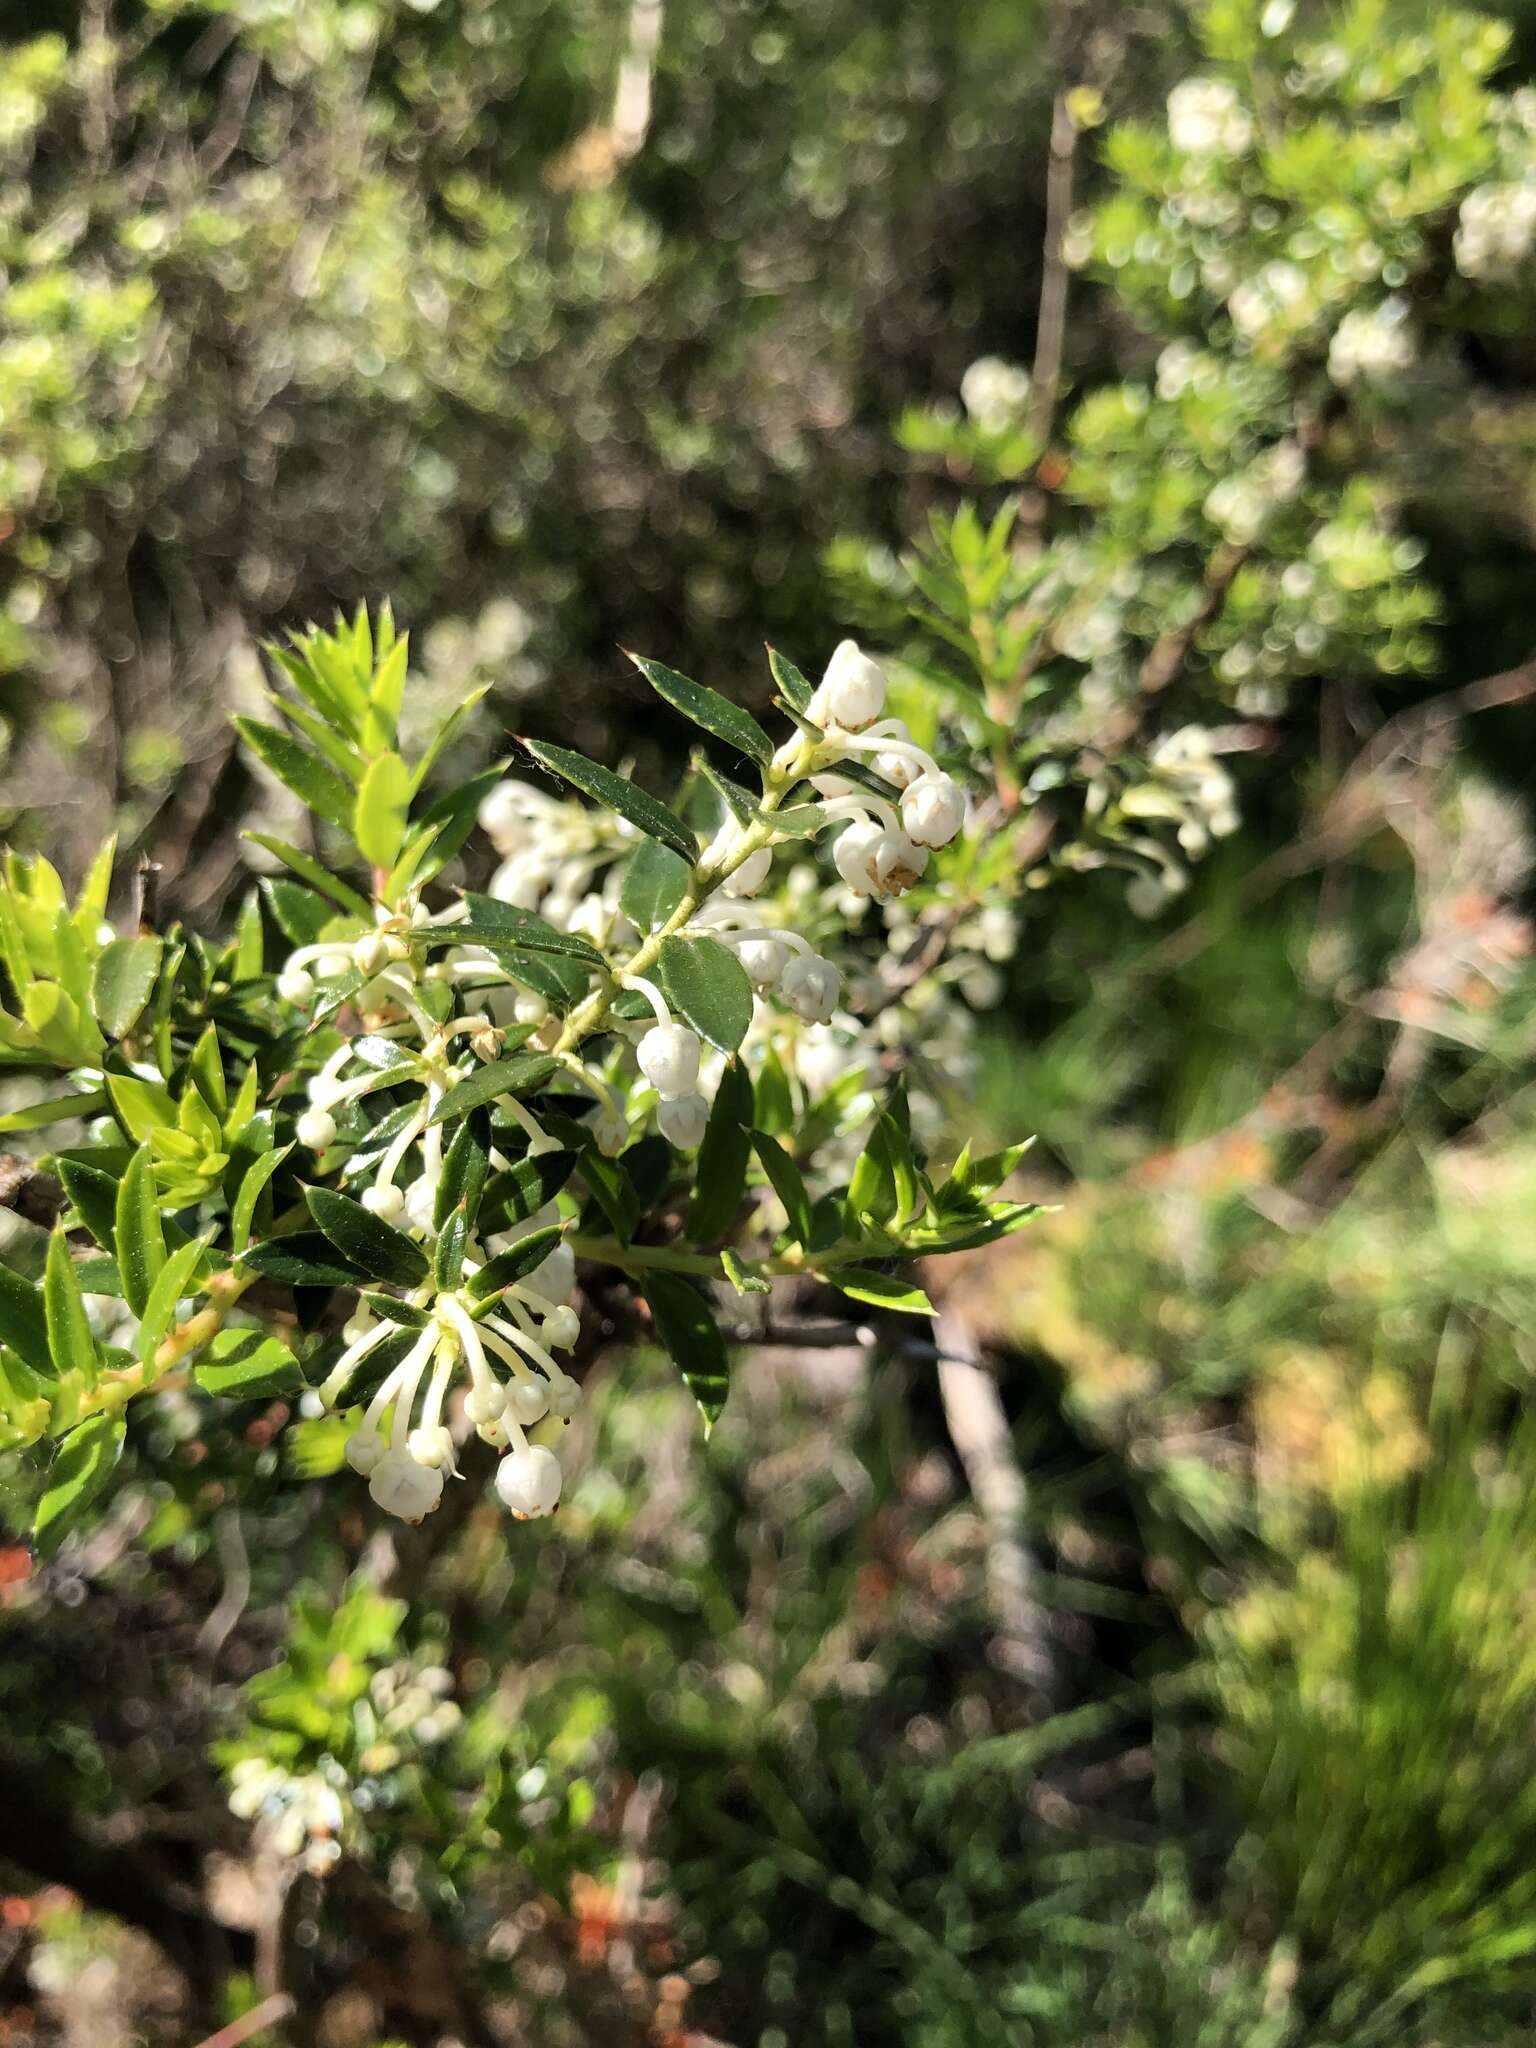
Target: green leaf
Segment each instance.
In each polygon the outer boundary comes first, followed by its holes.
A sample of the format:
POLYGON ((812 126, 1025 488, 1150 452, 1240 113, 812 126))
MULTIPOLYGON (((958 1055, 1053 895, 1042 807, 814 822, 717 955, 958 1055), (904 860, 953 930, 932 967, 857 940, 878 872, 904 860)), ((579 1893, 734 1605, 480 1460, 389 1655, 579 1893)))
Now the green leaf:
POLYGON ((103 1090, 92 1091, 48 1099, 10 1112, 0 1117, 0 1133, 34 1130, 65 1120, 96 1115, 108 1107, 108 1098, 103 1090))
POLYGON ((727 1054, 736 1052, 752 1022, 753 996, 749 978, 732 952, 713 938, 672 936, 662 942, 656 965, 656 979, 668 1003, 700 1035, 727 1054))
POLYGON ((525 1094, 537 1088, 556 1071, 558 1062, 549 1054, 520 1052, 509 1058, 485 1065, 447 1091, 429 1120, 433 1124, 444 1123, 507 1095, 525 1094))
POLYGON ((161 963, 163 948, 161 940, 151 937, 113 939, 96 958, 92 980, 92 1007, 97 1020, 108 1039, 121 1039, 133 1028, 148 1001, 161 963))
POLYGON ((649 794, 576 752, 541 741, 524 739, 522 743, 536 761, 597 802, 623 818, 647 835, 668 846, 692 867, 698 858, 698 842, 674 813, 649 794))
POLYGON ((477 892, 465 892, 464 899, 470 910, 469 918, 429 929, 429 936, 452 944, 473 943, 492 948, 507 945, 526 951, 546 952, 578 960, 595 967, 606 967, 605 956, 588 940, 578 934, 561 931, 536 914, 477 892))
POLYGON ((738 1059, 731 1060, 723 1070, 698 1155, 695 1183, 688 1207, 686 1225, 688 1237, 697 1244, 707 1244, 727 1234, 743 1196, 752 1140, 753 1083, 738 1059))
POLYGON ((771 1282, 746 1266, 734 1251, 727 1246, 720 1254, 722 1269, 726 1278, 738 1295, 771 1293, 771 1282))
POLYGON ((694 756, 694 765, 705 782, 717 793, 726 811, 742 826, 751 825, 759 816, 757 799, 738 784, 723 775, 702 755, 694 756))
POLYGON ((684 1277, 658 1271, 646 1274, 642 1288, 658 1335, 697 1401, 708 1433, 721 1413, 729 1393, 730 1358, 710 1307, 700 1291, 684 1277))
POLYGON ((626 1243, 632 1240, 640 1220, 640 1202, 624 1162, 603 1157, 594 1144, 588 1144, 581 1156, 581 1171, 590 1193, 606 1217, 620 1241, 626 1243))
POLYGON ((107 1173, 82 1161, 60 1158, 56 1163, 59 1176, 72 1206, 82 1223, 105 1251, 112 1252, 115 1247, 116 1206, 119 1182, 107 1173))
POLYGON ((336 772, 280 730, 247 717, 236 717, 233 723, 243 739, 273 773, 314 813, 350 835, 354 808, 351 793, 336 772))
POLYGON ((669 848, 654 839, 645 838, 637 846, 627 865, 620 898, 620 909, 643 934, 661 926, 673 915, 686 892, 691 872, 687 863, 669 848))
POLYGON ((383 753, 370 763, 356 796, 353 819, 353 835, 365 858, 375 867, 388 871, 398 858, 405 833, 410 792, 410 775, 405 763, 398 753, 383 753))
POLYGON ((34 1371, 49 1379, 54 1377, 42 1291, 0 1261, 0 1340, 17 1354, 34 1371))
POLYGON ((395 1322, 404 1327, 419 1331, 427 1327, 433 1319, 428 1311, 400 1298, 373 1290, 363 1290, 361 1299, 377 1317, 395 1322))
POLYGON ((755 1131, 752 1142, 763 1170, 786 1213, 790 1235, 801 1245, 809 1245, 812 1228, 811 1204, 802 1176, 790 1154, 773 1137, 755 1131))
POLYGON ((410 830, 403 849, 389 875, 384 893, 391 902, 409 885, 430 880, 455 856, 474 828, 483 799, 500 783, 506 763, 502 762, 450 790, 435 801, 410 830))
POLYGON ((933 1315, 933 1305, 923 1289, 898 1277, 867 1268, 849 1267, 829 1271, 826 1276, 837 1289, 854 1300, 889 1310, 922 1315, 933 1315))
POLYGON ((466 1292, 476 1303, 485 1302, 536 1269, 559 1243, 562 1235, 560 1226, 547 1226, 526 1236, 485 1264, 468 1282, 466 1292))
POLYGON ((259 885, 260 891, 279 930, 296 948, 316 943, 324 930, 337 916, 336 905, 313 889, 284 877, 263 878, 259 885))
POLYGON ((146 1368, 151 1366, 158 1346, 171 1329, 179 1301, 195 1291, 194 1275, 206 1257, 206 1247, 194 1240, 186 1243, 169 1256, 157 1277, 144 1309, 135 1341, 136 1355, 146 1368))
POLYGON ((412 777, 412 796, 416 794, 424 784, 436 762, 473 712, 487 695, 491 685, 487 683, 477 687, 458 703, 438 728, 415 767, 412 777))
POLYGON ((371 925, 373 921, 371 905, 360 893, 323 868, 320 863, 287 842, 263 833, 248 831, 241 835, 265 849, 313 888, 328 896, 346 913, 360 918, 371 925))
POLYGON ((213 1117, 219 1120, 220 1130, 229 1107, 228 1094, 217 1030, 211 1023, 200 1036, 188 1061, 188 1074, 197 1092, 213 1117))
POLYGON ((105 1489, 122 1454, 127 1430, 122 1417, 98 1414, 81 1423, 63 1439, 49 1472, 48 1483, 37 1508, 33 1531, 34 1546, 39 1558, 51 1557, 105 1489))
POLYGON ((658 662, 632 653, 627 656, 660 696, 691 721, 764 767, 772 760, 773 748, 769 737, 751 714, 714 690, 693 681, 658 662))
POLYGON ((87 1388, 96 1386, 100 1361, 99 1347, 88 1320, 67 1239, 61 1224, 51 1233, 45 1266, 43 1292, 49 1351, 60 1378, 76 1371, 87 1388))
POLYGON ((264 1240, 247 1248, 241 1258, 245 1267, 293 1287, 353 1287, 362 1277, 357 1268, 344 1261, 330 1240, 319 1232, 298 1232, 264 1240))
POLYGON ((213 1337, 192 1373, 196 1385, 208 1395, 236 1399, 264 1398, 301 1392, 307 1383, 299 1361, 285 1343, 256 1329, 223 1329, 213 1337))
POLYGON ((469 1224, 464 1208, 460 1205, 441 1226, 437 1240, 433 1267, 435 1283, 439 1289, 452 1291, 458 1287, 462 1278, 464 1255, 469 1232, 469 1224))
POLYGON ((420 1247, 410 1238, 353 1200, 321 1186, 305 1189, 306 1202, 321 1231, 349 1261, 371 1277, 405 1286, 418 1285, 429 1273, 428 1259, 420 1247))
POLYGON ((795 664, 771 646, 767 650, 771 674, 781 695, 796 711, 804 713, 809 705, 814 688, 795 664))
POLYGON ((275 1173, 293 1149, 290 1144, 260 1153, 243 1176, 231 1210, 230 1229, 232 1250, 238 1255, 250 1244, 257 1202, 275 1173))
POLYGON ((157 1277, 165 1263, 166 1249, 150 1149, 147 1143, 137 1148, 117 1189, 113 1240, 129 1304, 136 1314, 142 1315, 157 1277))
POLYGON ((490 1170, 491 1133, 489 1116, 483 1109, 471 1113, 461 1122, 446 1152, 436 1194, 434 1222, 440 1231, 454 1211, 462 1206, 469 1224, 474 1225, 490 1170))
POLYGON ((163 1083, 147 1081, 137 1076, 108 1074, 107 1085, 117 1115, 124 1128, 134 1140, 141 1143, 147 1140, 154 1131, 177 1128, 177 1105, 163 1083))
POLYGON ((486 1186, 481 1211, 490 1228, 498 1231, 538 1213, 564 1188, 576 1167, 576 1153, 564 1149, 529 1154, 510 1168, 496 1174, 486 1186))

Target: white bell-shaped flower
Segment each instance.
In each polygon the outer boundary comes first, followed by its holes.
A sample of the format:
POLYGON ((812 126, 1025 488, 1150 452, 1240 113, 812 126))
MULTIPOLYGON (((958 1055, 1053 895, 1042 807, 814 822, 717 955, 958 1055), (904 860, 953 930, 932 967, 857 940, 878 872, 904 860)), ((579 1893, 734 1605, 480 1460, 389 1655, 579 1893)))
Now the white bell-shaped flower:
POLYGON ((830 1022, 841 994, 841 975, 832 963, 816 955, 799 955, 790 961, 784 971, 779 987, 780 994, 795 1012, 807 1021, 818 1023, 830 1022))
POLYGON ((409 1456, 420 1465, 437 1470, 454 1471, 456 1463, 452 1438, 447 1428, 440 1423, 413 1429, 408 1440, 409 1456))
POLYGON ((407 1450, 390 1449, 374 1466, 369 1479, 370 1496, 381 1509, 410 1523, 418 1523, 438 1506, 442 1496, 444 1481, 442 1469, 418 1462, 407 1450))
POLYGON ((778 985, 790 957, 789 949, 782 940, 769 936, 747 938, 735 948, 738 960, 755 987, 764 991, 778 985))
POLYGON ((900 894, 915 883, 925 871, 929 856, 926 848, 916 845, 904 831, 887 831, 882 833, 874 849, 872 862, 878 894, 900 894))
POLYGON ((567 1305, 561 1305, 546 1316, 541 1326, 541 1340, 551 1349, 569 1349, 578 1341, 580 1334, 580 1317, 575 1309, 567 1305))
POLYGON ((513 1419, 524 1428, 530 1427, 544 1418, 549 1411, 549 1391, 547 1383, 537 1378, 513 1381, 508 1391, 508 1409, 513 1419))
POLYGON ((687 1027, 673 1023, 655 1025, 639 1042, 637 1058, 641 1072, 664 1099, 686 1095, 693 1090, 697 1081, 701 1047, 697 1035, 687 1027))
POLYGON ((623 1152, 629 1141, 630 1132, 628 1122, 622 1111, 610 1102, 604 1101, 588 1126, 599 1152, 605 1157, 616 1158, 623 1152))
POLYGON ((732 898, 748 898, 756 894, 766 881, 771 870, 773 854, 771 848, 763 847, 750 854, 722 883, 723 893, 732 898))
POLYGON ((402 1190, 393 1183, 379 1183, 364 1189, 361 1199, 363 1207, 384 1221, 394 1223, 404 1216, 406 1208, 406 1198, 402 1190))
MULTIPOLYGON (((562 1243, 555 1246, 537 1268, 526 1277, 526 1283, 529 1288, 549 1299, 559 1301, 570 1295, 575 1279, 575 1253, 568 1244, 562 1243)), ((526 1229, 530 1231, 540 1226, 531 1220, 526 1229)))
POLYGON ((496 1477, 496 1490, 503 1503, 518 1520, 538 1518, 551 1514, 559 1500, 563 1476, 559 1461, 552 1452, 542 1446, 529 1446, 512 1452, 501 1460, 496 1477))
POLYGON ((963 792, 954 780, 941 772, 930 772, 920 776, 905 789, 901 801, 902 823, 909 839, 919 847, 936 848, 946 845, 959 833, 965 821, 965 802, 963 792))
POLYGON ((487 1379, 474 1383, 465 1397, 465 1412, 469 1420, 478 1427, 496 1422, 507 1406, 507 1391, 494 1381, 487 1379))
POLYGON ((840 834, 835 843, 833 853, 834 863, 847 886, 857 894, 867 896, 877 894, 878 882, 874 866, 875 855, 885 835, 878 823, 869 820, 864 822, 856 822, 840 834))
POLYGON ((355 1431, 347 1440, 344 1447, 344 1455, 349 1466, 362 1476, 370 1475, 386 1454, 387 1446, 384 1438, 379 1433, 364 1426, 355 1431))
POLYGON ((881 666, 861 650, 857 643, 849 638, 838 644, 808 708, 808 715, 816 724, 834 725, 848 731, 858 731, 876 721, 884 707, 888 682, 881 666))
POLYGON ((277 978, 276 986, 278 995, 287 1002, 299 1008, 307 1008, 314 998, 315 982, 309 971, 302 967, 284 969, 277 978))
POLYGON ((662 1135, 673 1145, 684 1150, 694 1149, 702 1142, 708 1121, 709 1105, 701 1095, 690 1094, 662 1100, 657 1107, 657 1123, 662 1135))

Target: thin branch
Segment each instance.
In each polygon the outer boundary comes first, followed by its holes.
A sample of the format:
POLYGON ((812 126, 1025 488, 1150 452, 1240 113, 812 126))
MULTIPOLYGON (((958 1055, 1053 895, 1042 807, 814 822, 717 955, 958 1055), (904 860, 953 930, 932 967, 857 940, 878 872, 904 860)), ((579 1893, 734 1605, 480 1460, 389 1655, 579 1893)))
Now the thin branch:
POLYGON ((1076 151, 1080 132, 1068 109, 1066 95, 1058 94, 1053 107, 1046 186, 1046 219, 1043 242, 1043 270, 1027 422, 1029 434, 1043 453, 1051 434, 1059 399, 1070 276, 1064 255, 1065 230, 1072 204, 1076 151))

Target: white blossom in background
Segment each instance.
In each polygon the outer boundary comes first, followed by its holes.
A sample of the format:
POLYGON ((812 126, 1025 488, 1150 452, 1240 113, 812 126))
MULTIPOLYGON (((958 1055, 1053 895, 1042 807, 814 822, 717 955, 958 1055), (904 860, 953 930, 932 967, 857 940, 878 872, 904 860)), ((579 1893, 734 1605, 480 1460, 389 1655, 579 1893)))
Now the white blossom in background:
POLYGON ((1256 276, 1237 285, 1228 299, 1228 310, 1238 334, 1252 343, 1291 336, 1307 327, 1318 311, 1318 299, 1306 272, 1293 262, 1281 258, 1267 263, 1256 276))
POLYGON ((965 371, 960 384, 960 396, 967 413, 976 426, 986 433, 1001 433, 1016 425, 1023 414, 1030 396, 1031 380, 1026 370, 1001 358, 988 356, 975 360, 965 371))
POLYGON ((1252 123, 1231 82, 1194 76, 1175 85, 1167 99, 1168 135, 1174 147, 1187 155, 1231 157, 1243 153, 1252 139, 1252 123))
POLYGON ((1372 309, 1356 309, 1346 314, 1333 335, 1327 361, 1328 373, 1335 383, 1346 388, 1358 382, 1388 379, 1409 369, 1415 360, 1416 351, 1407 302, 1394 295, 1372 309))
POLYGON ((1454 243, 1455 262, 1463 275, 1478 282, 1506 281, 1536 248, 1536 175, 1518 181, 1479 185, 1462 200, 1454 243))

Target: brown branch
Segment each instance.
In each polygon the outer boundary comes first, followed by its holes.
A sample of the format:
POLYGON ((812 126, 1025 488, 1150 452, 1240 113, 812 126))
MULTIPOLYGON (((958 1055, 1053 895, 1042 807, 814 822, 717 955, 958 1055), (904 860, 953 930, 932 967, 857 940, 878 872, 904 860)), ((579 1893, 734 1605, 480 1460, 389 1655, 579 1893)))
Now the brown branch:
POLYGON ((10 1153, 0 1153, 0 1209, 10 1210, 24 1220, 44 1230, 50 1230, 67 1208, 67 1200, 63 1187, 54 1177, 41 1171, 30 1161, 10 1153))

